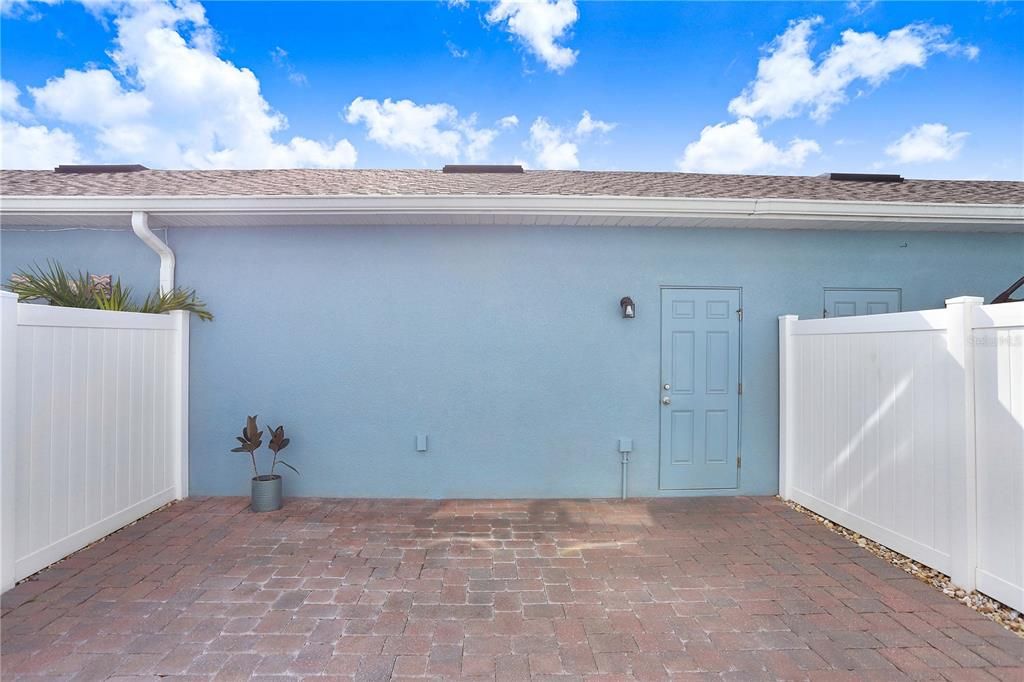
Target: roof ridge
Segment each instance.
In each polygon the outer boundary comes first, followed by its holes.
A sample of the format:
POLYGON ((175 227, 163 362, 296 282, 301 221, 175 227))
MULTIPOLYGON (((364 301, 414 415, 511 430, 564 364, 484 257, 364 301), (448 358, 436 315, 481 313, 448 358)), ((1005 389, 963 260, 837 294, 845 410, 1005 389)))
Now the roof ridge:
POLYGON ((842 182, 818 176, 684 173, 675 171, 593 170, 536 170, 513 174, 465 173, 446 174, 437 169, 359 169, 157 169, 120 173, 110 172, 56 173, 44 170, 0 170, 0 196, 84 196, 107 197, 150 196, 285 196, 416 195, 617 196, 625 198, 785 199, 963 204, 1024 205, 1024 182, 1013 180, 973 180, 907 179, 902 183, 842 182))

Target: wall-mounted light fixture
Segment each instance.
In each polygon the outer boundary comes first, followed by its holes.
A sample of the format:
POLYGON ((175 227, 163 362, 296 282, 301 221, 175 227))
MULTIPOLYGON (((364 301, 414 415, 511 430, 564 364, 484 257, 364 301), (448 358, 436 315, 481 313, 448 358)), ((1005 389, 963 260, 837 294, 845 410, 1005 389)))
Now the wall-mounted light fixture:
POLYGON ((622 317, 626 319, 633 319, 636 315, 636 307, 633 299, 627 296, 622 298, 620 301, 620 305, 622 312, 622 317))

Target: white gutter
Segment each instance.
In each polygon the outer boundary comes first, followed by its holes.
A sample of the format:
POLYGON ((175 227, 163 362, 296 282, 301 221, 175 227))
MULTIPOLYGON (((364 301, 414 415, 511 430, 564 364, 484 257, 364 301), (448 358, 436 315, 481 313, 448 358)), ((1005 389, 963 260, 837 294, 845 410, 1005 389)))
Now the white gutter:
POLYGON ((417 215, 505 215, 594 216, 632 218, 751 218, 803 221, 867 221, 909 223, 982 223, 1024 228, 1024 204, 971 204, 763 199, 534 195, 376 195, 288 196, 253 196, 5 196, 0 199, 0 217, 120 216, 144 210, 164 223, 173 222, 174 216, 244 216, 417 215))
POLYGON ((175 255, 168 245, 149 229, 148 212, 136 210, 131 213, 131 223, 133 231, 143 242, 160 256, 160 293, 164 294, 172 290, 174 285, 175 255))

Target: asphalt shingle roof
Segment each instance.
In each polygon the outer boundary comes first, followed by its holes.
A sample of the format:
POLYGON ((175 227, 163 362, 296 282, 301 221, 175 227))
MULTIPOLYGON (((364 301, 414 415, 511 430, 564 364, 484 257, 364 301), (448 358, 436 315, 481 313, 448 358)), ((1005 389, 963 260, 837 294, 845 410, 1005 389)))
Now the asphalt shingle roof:
POLYGON ((750 199, 763 198, 851 201, 909 202, 955 204, 1001 204, 1024 205, 1024 182, 1000 181, 907 180, 901 183, 835 181, 824 177, 798 176, 722 175, 661 172, 579 171, 528 171, 522 174, 466 173, 443 173, 437 170, 345 170, 292 169, 284 170, 149 170, 121 173, 56 173, 52 171, 0 170, 0 196, 272 196, 419 195, 528 195, 720 198, 750 199))

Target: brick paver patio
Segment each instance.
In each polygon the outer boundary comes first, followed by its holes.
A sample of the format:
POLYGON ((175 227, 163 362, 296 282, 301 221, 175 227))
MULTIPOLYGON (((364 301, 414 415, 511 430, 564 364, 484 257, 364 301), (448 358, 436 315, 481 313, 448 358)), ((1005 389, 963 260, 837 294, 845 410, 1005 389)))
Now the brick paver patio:
POLYGON ((1024 679, 1024 640, 770 498, 722 498, 609 501, 442 502, 292 499, 280 513, 254 515, 240 498, 193 498, 160 511, 44 572, 3 596, 2 673, 5 681, 32 675, 81 679, 171 676, 226 679, 321 675, 368 680, 411 678, 584 679, 1024 679))

